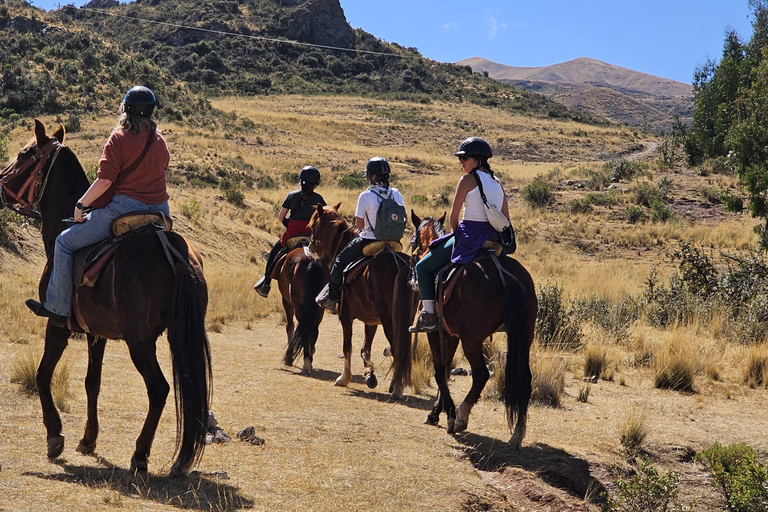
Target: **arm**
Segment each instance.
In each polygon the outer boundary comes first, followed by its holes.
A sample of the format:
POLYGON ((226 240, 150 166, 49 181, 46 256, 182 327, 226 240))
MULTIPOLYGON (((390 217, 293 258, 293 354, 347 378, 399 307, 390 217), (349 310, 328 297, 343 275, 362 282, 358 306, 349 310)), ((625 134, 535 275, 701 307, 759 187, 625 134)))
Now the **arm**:
POLYGON ((278 219, 282 224, 285 218, 286 218, 287 214, 289 211, 286 207, 282 207, 280 213, 279 211, 278 219))
POLYGON ((449 219, 450 228, 455 232, 458 228, 459 218, 467 194, 476 184, 471 175, 464 175, 459 180, 453 201, 449 219))
POLYGON ((502 213, 510 220, 509 209, 508 201, 506 191, 505 193, 504 189, 502 185, 502 190, 504 199, 501 206, 502 213))
POLYGON ((360 231, 365 228, 365 221, 364 219, 359 217, 355 217, 355 226, 359 232, 360 231))
MULTIPOLYGON (((91 185, 84 195, 80 198, 78 202, 85 206, 88 206, 97 199, 109 189, 113 182, 109 180, 101 178, 97 178, 91 185)), ((81 222, 85 220, 85 216, 80 208, 75 207, 73 217, 76 221, 81 222)))

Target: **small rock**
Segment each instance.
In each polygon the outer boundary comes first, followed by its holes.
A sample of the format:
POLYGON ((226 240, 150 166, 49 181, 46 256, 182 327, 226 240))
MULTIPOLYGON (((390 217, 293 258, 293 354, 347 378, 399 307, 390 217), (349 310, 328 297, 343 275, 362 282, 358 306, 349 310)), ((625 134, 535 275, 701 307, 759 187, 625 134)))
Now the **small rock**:
POLYGON ((463 367, 459 367, 451 370, 450 373, 452 375, 459 375, 464 376, 468 375, 468 372, 463 367))
POLYGON ((265 444, 265 440, 255 435, 256 430, 254 426, 250 426, 245 428, 238 432, 237 437, 244 442, 249 444, 258 446, 265 444))

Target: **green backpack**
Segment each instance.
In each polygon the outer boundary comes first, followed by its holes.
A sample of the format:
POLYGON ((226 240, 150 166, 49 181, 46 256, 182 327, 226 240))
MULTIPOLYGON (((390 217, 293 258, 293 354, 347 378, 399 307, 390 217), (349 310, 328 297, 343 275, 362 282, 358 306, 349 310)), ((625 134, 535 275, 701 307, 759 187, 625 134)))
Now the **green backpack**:
POLYGON ((376 217, 376 224, 372 231, 377 240, 386 241, 400 241, 403 235, 407 221, 407 213, 405 207, 397 202, 390 191, 389 197, 385 197, 372 190, 371 191, 380 199, 379 206, 376 217))

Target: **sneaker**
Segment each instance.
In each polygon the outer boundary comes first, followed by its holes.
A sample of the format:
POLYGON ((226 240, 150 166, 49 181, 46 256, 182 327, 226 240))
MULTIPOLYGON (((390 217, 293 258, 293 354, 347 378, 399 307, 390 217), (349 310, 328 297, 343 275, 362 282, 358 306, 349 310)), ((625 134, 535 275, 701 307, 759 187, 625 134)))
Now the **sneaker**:
POLYGON ((254 285, 253 289, 261 296, 267 298, 271 287, 270 282, 264 276, 254 285))
POLYGON ((422 332, 432 332, 438 330, 439 326, 438 317, 436 313, 429 313, 422 311, 413 326, 409 327, 409 332, 413 333, 422 332))
POLYGON ((326 284, 326 285, 315 299, 317 304, 325 309, 329 310, 333 314, 337 314, 338 300, 330 298, 330 284, 326 284))
POLYGON ((67 317, 52 312, 46 309, 43 304, 32 299, 25 300, 26 305, 35 315, 48 318, 50 323, 58 327, 65 327, 67 322, 67 317))

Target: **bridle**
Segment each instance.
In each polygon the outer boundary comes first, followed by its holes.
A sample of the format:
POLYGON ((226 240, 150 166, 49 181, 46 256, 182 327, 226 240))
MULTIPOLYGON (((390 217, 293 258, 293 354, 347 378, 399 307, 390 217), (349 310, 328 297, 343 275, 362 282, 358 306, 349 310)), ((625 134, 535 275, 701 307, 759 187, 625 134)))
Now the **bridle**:
MULTIPOLYGON (((325 263, 329 266, 332 264, 340 249, 344 234, 349 231, 354 231, 354 226, 349 226, 345 229, 342 229, 342 223, 337 226, 334 226, 335 233, 330 238, 331 242, 335 242, 334 246, 331 251, 325 253, 330 256, 330 261, 325 263)), ((323 245, 323 241, 315 237, 316 230, 313 227, 310 239, 310 247, 315 254, 320 254, 320 249, 323 245)))
POLYGON ((434 232, 439 237, 445 234, 445 230, 439 220, 434 218, 425 218, 420 224, 414 232, 408 246, 411 250, 411 254, 415 264, 419 260, 418 251, 421 245, 420 235, 421 231, 431 223, 434 232))
POLYGON ((44 174, 44 169, 50 159, 49 171, 53 166, 61 149, 65 146, 56 139, 51 139, 41 148, 34 144, 34 153, 19 166, 15 167, 19 159, 19 156, 0 173, 0 208, 8 208, 25 217, 40 220, 39 203, 47 185, 50 172, 44 174), (17 192, 8 187, 9 182, 31 169, 28 176, 17 192), (18 206, 14 207, 9 201, 9 197, 18 206))

